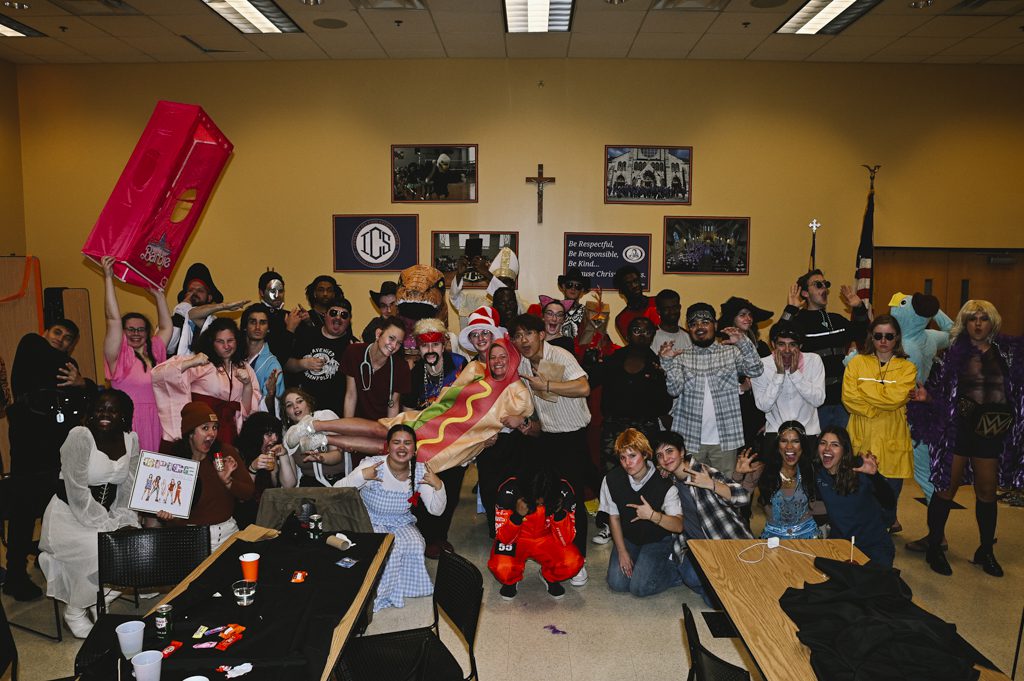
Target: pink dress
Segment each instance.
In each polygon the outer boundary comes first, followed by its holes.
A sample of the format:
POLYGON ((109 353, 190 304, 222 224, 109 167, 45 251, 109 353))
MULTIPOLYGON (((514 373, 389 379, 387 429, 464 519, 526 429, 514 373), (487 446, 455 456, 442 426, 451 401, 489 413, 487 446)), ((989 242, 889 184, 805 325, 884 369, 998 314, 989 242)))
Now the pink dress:
MULTIPOLYGON (((152 380, 152 370, 147 370, 128 344, 127 337, 123 336, 116 364, 112 367, 104 360, 105 375, 113 388, 121 390, 128 394, 134 405, 133 430, 137 433, 141 450, 159 452, 161 437, 161 427, 152 380)), ((152 350, 156 365, 168 359, 165 343, 158 337, 152 337, 152 350)))

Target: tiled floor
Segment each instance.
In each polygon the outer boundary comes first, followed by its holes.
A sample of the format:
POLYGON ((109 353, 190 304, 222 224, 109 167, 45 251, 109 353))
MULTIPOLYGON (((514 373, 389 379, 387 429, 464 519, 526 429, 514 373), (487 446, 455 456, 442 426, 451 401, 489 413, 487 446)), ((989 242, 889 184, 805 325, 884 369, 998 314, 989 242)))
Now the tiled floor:
MULTIPOLYGON (((485 569, 489 546, 483 515, 477 517, 471 491, 476 473, 468 472, 450 538, 457 551, 481 567, 485 578, 485 593, 476 646, 477 660, 482 681, 576 681, 685 679, 687 664, 680 603, 685 602, 696 611, 704 608, 701 600, 682 586, 646 600, 610 592, 603 582, 611 547, 590 545, 588 559, 590 582, 582 588, 567 587, 567 597, 557 602, 547 596, 535 565, 530 565, 516 600, 507 603, 498 597, 498 586, 485 569), (553 625, 566 634, 554 634, 544 626, 553 625)), ((961 634, 1008 673, 1011 667, 1024 598, 1024 510, 1000 505, 998 556, 1008 576, 1001 579, 991 578, 967 562, 978 545, 972 491, 962 489, 957 500, 968 508, 952 513, 948 532, 954 577, 946 579, 929 571, 920 554, 907 553, 901 545, 925 532, 925 508, 914 500, 918 488, 909 482, 900 501, 900 518, 906 530, 897 539, 896 566, 913 590, 916 601, 944 619, 956 623, 961 634)), ((15 630, 24 681, 34 681, 71 675, 79 642, 72 638, 59 645, 15 630)), ((376 615, 369 633, 424 625, 431 620, 430 599, 410 599, 403 610, 386 610, 376 615)), ((700 616, 696 617, 703 643, 725 659, 754 668, 739 640, 711 638, 700 616)), ((4 605, 10 617, 40 626, 52 625, 52 610, 42 601, 22 605, 4 596, 4 605)), ((451 649, 462 650, 457 634, 445 627, 443 636, 451 649)), ((131 607, 119 601, 113 609, 129 611, 131 607)), ((763 518, 755 514, 754 526, 763 525, 763 518)), ((461 657, 468 669, 468 656, 461 657)))

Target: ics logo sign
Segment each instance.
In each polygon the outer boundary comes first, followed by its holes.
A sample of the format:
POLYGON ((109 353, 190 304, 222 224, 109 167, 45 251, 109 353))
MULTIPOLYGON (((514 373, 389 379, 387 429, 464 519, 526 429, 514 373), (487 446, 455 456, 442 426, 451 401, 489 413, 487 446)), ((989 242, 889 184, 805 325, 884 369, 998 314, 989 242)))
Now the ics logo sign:
POLYGON ((641 245, 629 245, 623 250, 622 255, 623 259, 632 264, 640 263, 646 258, 646 250, 641 245))
POLYGON ((380 219, 372 219, 362 223, 354 230, 352 238, 352 251, 356 258, 367 267, 376 268, 387 267, 399 254, 401 240, 398 232, 392 224, 380 219))

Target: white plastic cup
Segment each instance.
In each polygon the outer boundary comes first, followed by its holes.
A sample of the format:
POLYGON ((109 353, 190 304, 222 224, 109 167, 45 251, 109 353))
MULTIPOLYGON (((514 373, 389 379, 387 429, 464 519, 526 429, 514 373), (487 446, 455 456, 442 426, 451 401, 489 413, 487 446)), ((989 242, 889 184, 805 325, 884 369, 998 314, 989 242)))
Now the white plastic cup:
POLYGON ((134 620, 120 624, 115 629, 122 654, 126 659, 130 659, 134 656, 142 651, 145 625, 143 621, 134 620))
POLYGON ((191 676, 183 680, 186 681, 210 681, 208 677, 204 676, 200 676, 196 675, 198 676, 191 676))
POLYGON ((136 681, 159 681, 161 673, 161 666, 163 658, 163 652, 155 650, 149 650, 137 654, 131 658, 136 681))

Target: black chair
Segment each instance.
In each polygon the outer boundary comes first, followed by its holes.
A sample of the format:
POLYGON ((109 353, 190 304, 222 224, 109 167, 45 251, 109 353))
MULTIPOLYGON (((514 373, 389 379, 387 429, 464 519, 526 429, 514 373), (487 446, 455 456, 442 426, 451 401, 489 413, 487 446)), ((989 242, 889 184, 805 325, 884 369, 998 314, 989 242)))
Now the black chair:
POLYGON ((141 588, 175 585, 182 581, 211 554, 209 526, 187 526, 182 527, 137 529, 125 528, 98 534, 98 568, 97 621, 75 658, 75 674, 88 678, 102 678, 95 671, 113 669, 120 654, 114 629, 118 624, 138 617, 108 614, 104 597, 104 586, 133 587, 137 592, 141 588))
POLYGON ((99 589, 97 599, 97 611, 99 615, 107 614, 104 597, 104 585, 139 588, 176 585, 186 577, 204 560, 210 555, 210 535, 208 526, 188 526, 182 527, 137 529, 127 528, 98 534, 98 573, 99 589))
POLYGON ((483 595, 483 580, 480 571, 466 559, 452 552, 444 551, 440 556, 433 599, 434 611, 434 624, 429 627, 355 638, 348 642, 335 669, 338 678, 347 681, 411 681, 415 679, 429 679, 433 681, 479 679, 474 652, 474 645, 483 595), (439 637, 439 608, 443 610, 467 642, 471 669, 466 676, 458 662, 439 637))
POLYGON ((18 677, 18 654, 14 639, 3 606, 2 602, 0 602, 0 676, 1 678, 10 667, 11 671, 11 681, 17 681, 18 677))
POLYGON ((684 624, 691 661, 687 681, 750 681, 751 675, 744 669, 736 666, 721 659, 706 649, 700 642, 694 617, 689 607, 683 602, 684 624))

